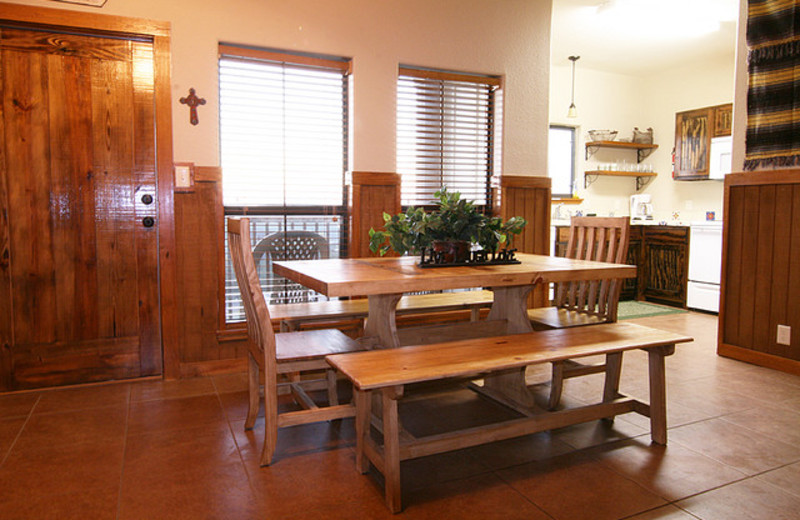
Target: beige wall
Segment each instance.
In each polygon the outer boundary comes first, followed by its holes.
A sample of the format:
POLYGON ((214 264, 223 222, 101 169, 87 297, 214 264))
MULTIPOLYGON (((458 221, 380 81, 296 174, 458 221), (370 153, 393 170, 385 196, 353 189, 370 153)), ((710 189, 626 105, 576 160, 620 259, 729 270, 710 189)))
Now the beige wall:
POLYGON ((688 64, 678 69, 666 70, 648 77, 636 77, 591 70, 590 64, 579 61, 576 76, 576 102, 579 118, 567 120, 566 113, 569 103, 570 62, 554 66, 551 73, 551 122, 579 126, 579 155, 576 170, 579 174, 579 196, 586 200, 581 206, 569 208, 596 212, 600 215, 627 215, 629 197, 636 193, 634 179, 619 177, 600 177, 585 190, 583 186, 583 170, 595 169, 594 162, 635 162, 635 151, 599 150, 588 162, 584 158, 586 131, 592 129, 619 129, 618 137, 631 137, 633 127, 654 128, 654 142, 660 146, 644 162, 650 162, 659 175, 639 192, 652 194, 655 220, 686 224, 692 221, 704 219, 706 211, 715 211, 721 220, 723 188, 721 181, 676 182, 671 179, 672 164, 671 159, 674 137, 675 112, 732 102, 734 97, 734 48, 730 53, 712 61, 688 64), (673 220, 673 212, 678 212, 678 218, 673 220))
POLYGON ((217 44, 222 42, 353 57, 353 132, 352 167, 357 170, 393 171, 395 167, 395 84, 398 63, 504 76, 505 81, 504 170, 520 175, 546 175, 546 147, 533 144, 546 142, 551 0, 224 0, 110 0, 100 9, 42 0, 19 0, 15 3, 169 21, 172 25, 172 56, 174 159, 205 165, 219 165, 217 61, 217 44), (199 108, 200 125, 193 127, 188 122, 188 108, 177 101, 192 86, 208 103, 199 108))

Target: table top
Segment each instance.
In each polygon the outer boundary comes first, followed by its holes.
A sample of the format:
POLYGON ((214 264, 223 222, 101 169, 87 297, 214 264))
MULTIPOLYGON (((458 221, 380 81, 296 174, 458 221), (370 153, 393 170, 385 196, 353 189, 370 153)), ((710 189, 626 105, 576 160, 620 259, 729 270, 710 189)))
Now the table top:
POLYGON ((630 278, 636 276, 636 266, 614 264, 541 255, 518 253, 516 257, 521 264, 422 268, 418 266, 419 257, 395 257, 283 261, 273 263, 274 273, 292 280, 330 297, 369 295, 480 287, 518 286, 546 282, 576 281, 606 278, 630 278))

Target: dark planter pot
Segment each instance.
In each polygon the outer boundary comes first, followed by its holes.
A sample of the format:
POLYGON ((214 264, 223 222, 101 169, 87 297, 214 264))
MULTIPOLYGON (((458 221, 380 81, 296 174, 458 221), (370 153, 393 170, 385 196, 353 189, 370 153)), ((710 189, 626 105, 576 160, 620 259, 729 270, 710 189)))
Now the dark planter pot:
POLYGON ((433 252, 436 254, 443 254, 443 263, 463 263, 469 261, 470 247, 470 243, 467 241, 433 241, 432 246, 433 252))

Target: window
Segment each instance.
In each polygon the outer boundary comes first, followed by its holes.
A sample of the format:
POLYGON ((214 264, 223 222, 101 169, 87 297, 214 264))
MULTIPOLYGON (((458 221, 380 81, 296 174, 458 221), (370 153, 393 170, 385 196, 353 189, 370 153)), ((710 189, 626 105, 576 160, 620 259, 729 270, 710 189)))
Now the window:
MULTIPOLYGON (((321 300, 324 296, 272 274, 271 260, 346 256, 348 220, 347 210, 346 177, 348 169, 348 82, 349 60, 280 53, 221 45, 219 62, 221 163, 223 172, 223 193, 226 216, 245 215, 251 218, 251 235, 262 285, 270 303, 321 300)), ((244 316, 232 266, 226 258, 226 321, 242 321, 244 316)))
POLYGON ((572 197, 574 193, 575 179, 576 131, 574 127, 551 125, 549 129, 548 162, 548 174, 552 182, 552 197, 572 197))
POLYGON ((401 67, 399 71, 397 98, 397 168, 402 177, 401 196, 403 205, 431 205, 435 191, 444 186, 489 209, 491 205, 490 180, 493 174, 500 171, 499 154, 501 101, 500 78, 474 75, 401 67))

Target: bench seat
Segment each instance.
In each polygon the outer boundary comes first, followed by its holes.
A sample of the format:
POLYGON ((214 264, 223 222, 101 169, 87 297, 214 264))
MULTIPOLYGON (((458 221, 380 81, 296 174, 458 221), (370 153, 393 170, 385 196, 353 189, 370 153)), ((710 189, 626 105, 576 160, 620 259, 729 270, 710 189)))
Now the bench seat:
POLYGON ((675 344, 692 341, 691 337, 629 323, 612 323, 586 327, 552 330, 328 356, 327 361, 351 380, 355 388, 357 444, 357 464, 362 474, 368 471, 370 461, 384 476, 387 507, 394 512, 400 511, 400 461, 468 447, 636 411, 651 418, 651 438, 658 444, 666 444, 666 404, 664 358, 673 353, 675 344), (551 412, 529 409, 523 418, 415 439, 401 427, 398 414, 398 401, 403 395, 405 385, 456 378, 475 378, 507 373, 530 365, 598 355, 621 356, 624 351, 644 348, 649 356, 650 404, 606 392, 599 403, 551 412), (379 444, 371 435, 373 392, 381 395, 383 445, 379 444))
MULTIPOLYGON (((272 321, 280 323, 281 331, 296 331, 304 324, 341 320, 364 319, 368 316, 369 304, 366 298, 355 299, 269 305, 272 321)), ((480 290, 403 296, 397 306, 397 315, 404 315, 465 310, 471 310, 471 321, 477 321, 480 308, 490 308, 493 301, 493 293, 488 290, 480 290)))
POLYGON ((607 318, 596 314, 567 309, 560 307, 541 307, 528 310, 528 317, 531 321, 534 328, 537 330, 553 328, 568 328, 589 325, 594 325, 608 322, 607 318))

